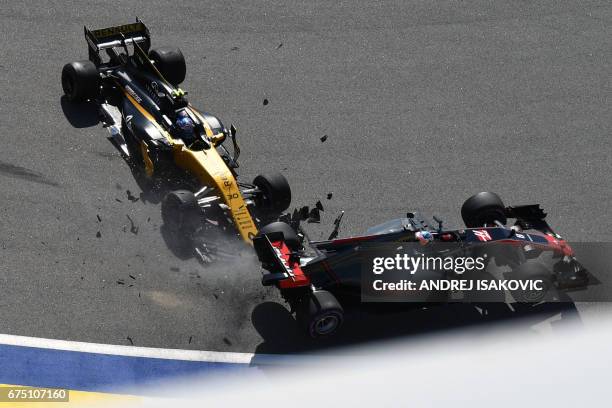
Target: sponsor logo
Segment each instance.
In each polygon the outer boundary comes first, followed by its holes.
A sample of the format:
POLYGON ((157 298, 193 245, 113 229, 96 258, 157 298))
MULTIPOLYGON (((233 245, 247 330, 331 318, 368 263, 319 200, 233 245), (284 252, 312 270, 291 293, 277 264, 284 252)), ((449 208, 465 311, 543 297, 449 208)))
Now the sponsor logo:
POLYGON ((146 88, 150 96, 151 96, 155 103, 159 105, 160 101, 159 90, 157 82, 153 81, 146 85, 146 88))
POLYGON ((142 98, 139 97, 132 88, 128 85, 126 85, 125 88, 126 92, 134 99, 139 103, 143 102, 142 101, 142 98))
POLYGON ((493 240, 492 239, 492 238, 488 232, 489 231, 483 230, 474 230, 473 232, 474 234, 478 239, 479 240, 484 242, 493 240))
POLYGON ((137 32, 143 30, 143 26, 142 23, 133 23, 119 26, 100 29, 91 31, 96 38, 102 38, 120 34, 121 33, 125 34, 137 32))
POLYGON ((279 260, 280 260, 282 264, 285 268, 287 273, 292 274, 292 270, 289 265, 286 259, 283 258, 283 255, 279 248, 273 246, 275 252, 279 260))

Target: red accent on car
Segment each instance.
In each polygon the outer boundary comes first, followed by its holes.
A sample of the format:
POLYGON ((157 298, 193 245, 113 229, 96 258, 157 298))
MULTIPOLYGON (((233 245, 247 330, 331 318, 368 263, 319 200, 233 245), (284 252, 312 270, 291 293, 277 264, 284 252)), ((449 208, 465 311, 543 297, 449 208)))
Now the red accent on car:
POLYGON ((574 256, 574 252, 570 245, 566 241, 562 239, 558 239, 548 234, 542 234, 546 239, 551 247, 552 247, 557 251, 562 253, 566 256, 574 256))
POLYGON ((473 234, 478 238, 478 240, 485 242, 490 241, 492 241, 492 238, 488 231, 484 230, 473 230, 473 234))
POLYGON ((292 271, 293 276, 289 277, 278 282, 279 287, 283 289, 301 287, 310 285, 310 280, 304 273, 301 268, 298 260, 291 258, 291 251, 283 241, 270 242, 277 251, 277 255, 281 258, 282 262, 286 268, 292 271))
POLYGON ((378 236, 380 235, 368 235, 364 236, 361 236, 337 239, 329 242, 335 246, 339 245, 337 246, 348 244, 355 242, 365 241, 380 237, 378 236))

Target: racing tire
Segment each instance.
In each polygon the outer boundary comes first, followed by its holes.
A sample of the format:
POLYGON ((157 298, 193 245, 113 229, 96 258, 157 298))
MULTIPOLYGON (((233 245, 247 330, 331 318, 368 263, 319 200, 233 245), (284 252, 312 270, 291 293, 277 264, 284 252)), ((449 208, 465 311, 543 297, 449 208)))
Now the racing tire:
POLYGON ((501 199, 497 194, 490 192, 481 192, 467 199, 461 207, 461 214, 465 225, 469 228, 477 228, 485 225, 492 224, 496 221, 506 224, 507 220, 504 204, 501 199))
POLYGON ((64 93, 71 102, 83 102, 89 99, 92 99, 98 96, 100 91, 100 76, 94 63, 88 60, 84 60, 65 64, 62 70, 61 80, 64 93))
POLYGON ((186 65, 184 57, 179 48, 171 47, 159 47, 161 48, 152 49, 149 53, 149 57, 153 60, 156 67, 165 79, 173 85, 177 86, 185 80, 186 74, 186 65))
POLYGON ((283 239, 288 248, 294 251, 296 251, 302 248, 302 244, 295 230, 291 226, 284 222, 278 221, 266 225, 260 229, 258 235, 260 236, 264 234, 278 233, 279 232, 283 234, 283 239))
POLYGON ((514 299, 519 303, 537 303, 554 300, 557 296, 557 291, 552 278, 552 275, 548 268, 539 262, 525 262, 513 270, 512 275, 513 279, 522 280, 541 280, 542 290, 516 290, 511 292, 514 299))
POLYGON ((343 309, 334 295, 326 290, 319 290, 311 293, 304 305, 304 309, 296 316, 305 330, 307 335, 314 339, 328 337, 337 332, 344 320, 344 313, 343 309))
POLYGON ((177 190, 167 193, 162 202, 161 208, 162 214, 162 218, 164 225, 168 227, 170 231, 180 233, 187 233, 192 232, 197 228, 200 217, 201 211, 195 196, 191 191, 185 190, 177 190))
POLYGON ((280 214, 288 208, 291 202, 291 190, 287 180, 281 173, 276 172, 266 175, 259 175, 253 180, 253 184, 262 192, 262 199, 259 200, 258 204, 263 208, 280 214))

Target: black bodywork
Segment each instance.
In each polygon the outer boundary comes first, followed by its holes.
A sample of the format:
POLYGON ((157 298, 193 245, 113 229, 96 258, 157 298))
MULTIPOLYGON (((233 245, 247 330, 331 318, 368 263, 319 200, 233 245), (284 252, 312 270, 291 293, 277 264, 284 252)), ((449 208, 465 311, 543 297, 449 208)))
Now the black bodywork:
MULTIPOLYGON (((127 154, 139 160, 152 160, 144 166, 150 166, 149 172, 161 173, 169 168, 176 171, 171 154, 171 147, 163 132, 173 135, 175 130, 173 125, 178 111, 185 110, 196 125, 196 132, 200 137, 185 142, 193 150, 210 148, 210 142, 220 149, 220 153, 230 168, 238 167, 237 163, 221 143, 231 134, 218 117, 208 113, 195 111, 188 101, 187 93, 174 84, 166 80, 148 56, 151 44, 149 30, 140 20, 135 23, 98 30, 83 29, 88 46, 89 60, 95 64, 101 75, 101 89, 100 102, 102 107, 107 103, 118 108, 121 113, 121 121, 119 131, 128 147, 127 154), (147 151, 148 159, 144 159, 142 154, 143 148, 147 151)), ((107 117, 111 115, 103 109, 107 117)))
MULTIPOLYGON (((597 281, 576 258, 572 249, 562 237, 555 233, 545 220, 546 215, 539 205, 524 205, 502 208, 504 221, 514 219, 514 224, 510 227, 498 222, 473 228, 447 229, 438 218, 430 220, 416 212, 369 229, 366 235, 325 241, 311 241, 301 232, 300 219, 287 219, 287 224, 292 226, 301 242, 297 245, 286 240, 287 230, 263 234, 254 240, 254 245, 265 272, 262 278, 263 285, 277 286, 299 321, 306 322, 307 330, 314 338, 328 333, 317 334, 317 325, 321 316, 328 319, 325 308, 332 311, 331 318, 341 321, 341 306, 332 296, 344 298, 348 295, 362 296, 362 254, 379 244, 390 243, 394 247, 403 243, 420 243, 415 246, 420 254, 435 253, 444 244, 463 256, 477 256, 485 250, 491 257, 487 258, 487 263, 494 260, 497 266, 509 266, 512 271, 522 271, 545 252, 552 254, 553 267, 544 271, 544 279, 551 283, 548 291, 581 289, 597 281), (320 294, 324 294, 328 306, 318 306, 320 294), (423 236, 426 231, 430 240, 423 244, 419 237, 423 236)), ((436 295, 432 297, 438 303, 452 300, 436 295)), ((543 301, 536 297, 534 301, 543 301)))

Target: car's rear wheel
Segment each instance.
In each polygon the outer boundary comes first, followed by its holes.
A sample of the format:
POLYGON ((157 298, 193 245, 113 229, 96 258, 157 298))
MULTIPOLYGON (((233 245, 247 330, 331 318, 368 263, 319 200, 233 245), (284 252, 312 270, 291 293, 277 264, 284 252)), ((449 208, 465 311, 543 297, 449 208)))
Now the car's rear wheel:
POLYGON ((88 60, 71 62, 65 65, 62 70, 61 80, 64 93, 70 101, 77 102, 83 102, 89 99, 92 99, 98 96, 100 91, 100 76, 94 63, 88 60))
POLYGON ((552 274, 548 268, 539 262, 529 261, 520 265, 512 271, 512 278, 537 286, 532 287, 528 287, 524 290, 519 289, 512 292, 512 295, 517 302, 522 303, 537 303, 545 301, 551 301, 555 299, 557 295, 557 291, 552 278, 552 274))
POLYGON ((469 228, 474 228, 481 227, 485 225, 494 225, 496 220, 504 225, 507 221, 505 210, 505 205, 497 194, 490 192, 481 192, 467 199, 462 206, 461 210, 461 214, 465 224, 469 228))
POLYGON ((264 209, 272 211, 276 213, 281 213, 287 209, 291 202, 291 191, 288 182, 284 176, 277 172, 266 175, 259 175, 253 180, 253 184, 261 190, 261 195, 258 200, 257 205, 264 209))
POLYGON ((173 47, 159 47, 161 48, 152 49, 149 53, 149 57, 153 60, 155 65, 165 79, 173 85, 176 86, 183 82, 186 76, 186 66, 184 57, 179 48, 173 47))
POLYGON ((296 317, 306 331, 309 336, 313 338, 321 338, 330 336, 336 333, 342 324, 344 319, 344 313, 343 309, 334 295, 328 291, 322 290, 318 290, 311 293, 309 297, 296 317))
POLYGON ((176 190, 167 194, 162 201, 162 217, 164 225, 168 227, 170 231, 184 233, 188 233, 197 229, 200 219, 201 211, 195 196, 191 191, 185 190, 176 190))

